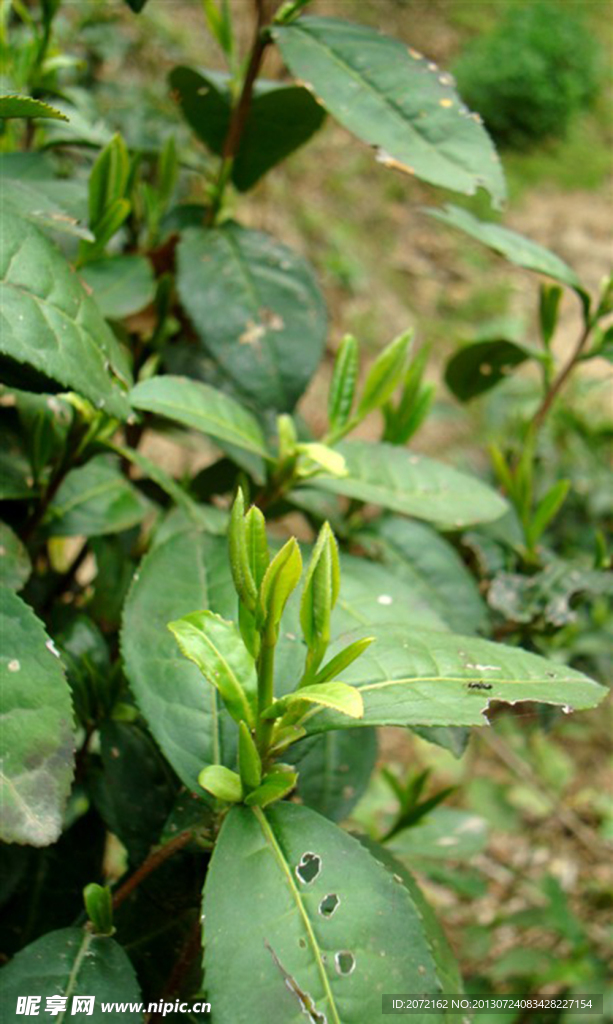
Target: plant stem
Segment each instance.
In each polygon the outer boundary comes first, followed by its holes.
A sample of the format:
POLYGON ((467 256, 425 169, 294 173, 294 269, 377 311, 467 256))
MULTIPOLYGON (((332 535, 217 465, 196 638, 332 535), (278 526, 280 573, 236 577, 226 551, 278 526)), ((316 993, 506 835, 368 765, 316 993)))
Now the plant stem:
POLYGON ((583 329, 573 352, 571 356, 550 385, 541 403, 530 424, 530 429, 533 434, 537 433, 541 427, 554 401, 576 366, 589 339, 593 325, 591 319, 586 319, 583 329))
POLYGON ((265 0, 255 0, 256 12, 256 27, 247 69, 238 101, 233 109, 227 134, 223 145, 221 165, 215 187, 214 198, 206 222, 211 226, 215 224, 223 202, 224 193, 231 176, 234 160, 239 150, 240 143, 250 110, 255 82, 259 73, 264 53, 270 41, 265 35, 263 31, 267 23, 265 7, 265 0))
POLYGON ((181 833, 172 840, 152 852, 143 863, 126 882, 117 889, 113 897, 113 910, 117 909, 121 904, 147 877, 178 852, 188 845, 195 833, 191 829, 181 833))

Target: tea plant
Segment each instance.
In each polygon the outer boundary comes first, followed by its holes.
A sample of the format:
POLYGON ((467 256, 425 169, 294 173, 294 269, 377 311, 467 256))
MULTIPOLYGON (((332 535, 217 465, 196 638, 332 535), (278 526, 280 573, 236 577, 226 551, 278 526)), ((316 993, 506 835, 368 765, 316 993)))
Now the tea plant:
MULTIPOLYGON (((207 1001, 218 1024, 262 1021, 369 1022, 380 1014, 382 992, 457 992, 461 978, 441 931, 405 865, 381 845, 338 827, 364 791, 376 760, 376 726, 408 727, 459 753, 493 702, 533 701, 575 710, 596 705, 605 690, 581 672, 522 649, 484 640, 492 625, 478 587, 447 534, 502 520, 510 504, 488 483, 405 448, 427 414, 433 394, 409 331, 392 341, 362 374, 358 340, 347 335, 339 348, 329 392, 327 429, 315 438, 294 411, 322 357, 327 331, 325 302, 307 261, 270 236, 229 219, 229 203, 319 130, 327 111, 372 147, 384 165, 462 193, 485 187, 497 205, 505 197, 502 170, 490 140, 444 73, 415 50, 358 24, 301 14, 304 0, 279 7, 257 0, 252 49, 240 56, 228 4, 205 0, 205 19, 227 62, 226 75, 177 66, 170 74, 171 96, 207 155, 168 136, 155 148, 137 147, 91 116, 73 81, 79 66, 56 50, 55 27, 66 14, 59 2, 5 8, 1 40, 12 92, 0 98, 3 124, 1 268, 2 276, 2 557, 4 894, 2 1007, 9 1021, 23 996, 60 999, 62 1020, 78 995, 96 997, 92 1019, 103 1019, 103 1002, 124 1003, 115 1020, 200 1017, 187 1007, 207 1001), (215 444, 215 462, 203 470, 174 476, 156 460, 146 442, 170 432, 182 444, 215 444), (295 82, 262 81, 263 54, 276 45, 295 82), (366 417, 378 412, 384 422, 379 442, 347 439, 366 417), (300 514, 305 539, 278 540, 287 512, 300 514), (186 192, 196 171, 198 196, 186 192)), ((525 356, 542 362, 546 390, 534 424, 538 427, 580 358, 608 352, 607 295, 593 303, 568 266, 530 241, 456 211, 437 214, 520 263, 575 290, 584 306, 585 331, 571 365, 556 373, 549 349, 559 294, 543 290, 544 352, 495 341, 485 353, 461 352, 447 376, 457 391, 479 392, 525 356)), ((535 567, 543 534, 569 488, 559 482, 536 502, 526 478, 533 448, 527 441, 525 460, 515 465, 496 455, 497 469, 523 529, 517 555, 535 567)), ((416 785, 403 791, 397 828, 427 811, 416 785)))

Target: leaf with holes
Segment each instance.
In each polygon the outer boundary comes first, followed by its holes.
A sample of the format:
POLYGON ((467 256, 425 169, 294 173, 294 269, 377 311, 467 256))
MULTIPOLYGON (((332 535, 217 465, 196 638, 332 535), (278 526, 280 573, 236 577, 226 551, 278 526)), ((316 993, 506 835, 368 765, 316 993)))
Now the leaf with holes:
POLYGON ((0 661, 3 762, 1 775, 3 816, 2 837, 7 842, 44 846, 56 841, 62 831, 62 818, 72 782, 74 741, 72 730, 72 711, 70 693, 55 647, 29 606, 6 587, 0 587, 0 632, 4 648, 0 661))
POLYGON ((87 263, 80 271, 80 276, 93 296, 101 312, 106 318, 119 320, 139 312, 153 301, 155 293, 155 281, 151 264, 145 257, 134 254, 127 254, 87 263))
MULTIPOLYGON (((377 639, 355 662, 339 675, 340 679, 359 689, 364 701, 364 717, 357 722, 327 710, 317 713, 306 723, 307 733, 366 725, 453 725, 465 726, 486 724, 484 713, 491 702, 514 703, 525 701, 557 705, 567 709, 583 709, 597 706, 608 691, 582 673, 523 650, 476 638, 389 625, 369 630, 377 639)), ((339 639, 329 652, 331 656, 355 637, 350 634, 339 639)))
POLYGON ((83 466, 73 470, 66 476, 49 507, 45 523, 49 536, 74 536, 79 535, 91 537, 118 533, 140 524, 152 507, 149 502, 120 471, 118 461, 114 456, 100 455, 91 459, 83 466))
POLYGON ((261 1024, 280 1019, 286 1024, 359 1024, 380 1017, 382 992, 407 991, 444 992, 446 983, 422 920, 422 909, 415 896, 356 840, 308 808, 281 802, 265 810, 234 807, 224 821, 205 882, 203 909, 206 918, 205 967, 208 994, 220 1024, 261 1024))
POLYGON ((542 353, 519 343, 498 338, 469 344, 462 347, 448 361, 445 371, 445 382, 454 395, 462 401, 468 401, 484 393, 494 387, 506 378, 511 371, 529 359, 539 359, 542 353))
POLYGON ((472 523, 496 520, 506 512, 506 502, 491 488, 476 478, 460 472, 445 464, 390 444, 350 441, 335 446, 345 460, 348 475, 341 477, 318 475, 312 482, 312 486, 444 525, 458 528, 472 523))
POLYGON ((476 116, 471 114, 455 91, 452 77, 441 72, 436 65, 402 43, 366 27, 331 18, 303 17, 290 25, 273 27, 273 35, 290 70, 346 128, 377 150, 379 160, 386 165, 440 186, 473 195, 479 186, 486 188, 498 206, 506 196, 504 177, 492 142, 476 116))
POLYGON ((149 379, 138 384, 132 391, 130 397, 133 407, 138 410, 151 412, 230 444, 265 458, 268 454, 262 431, 255 417, 236 401, 217 389, 185 377, 164 376, 149 379))
POLYGON ((44 102, 26 95, 11 94, 0 96, 0 119, 23 118, 29 119, 34 118, 44 118, 68 121, 68 117, 59 110, 44 102))
MULTIPOLYGON (((357 535, 356 539, 372 557, 380 559, 383 564, 378 567, 380 573, 388 573, 388 579, 400 582, 411 596, 413 604, 407 612, 406 621, 413 627, 417 624, 414 619, 414 607, 426 607, 436 614, 452 630, 461 633, 474 633, 486 628, 487 611, 474 578, 452 545, 430 526, 397 516, 388 515, 378 519, 366 530, 357 535)), ((437 626, 428 627, 424 620, 425 628, 441 628, 437 626)), ((364 567, 372 563, 360 562, 364 567)))
POLYGON ((326 337, 327 320, 324 302, 311 268, 301 257, 266 234, 229 222, 218 228, 210 230, 191 228, 183 233, 177 251, 179 296, 198 336, 201 349, 217 363, 220 371, 243 394, 263 408, 271 407, 283 411, 291 410, 304 391, 319 363, 326 337))
POLYGON ((8 525, 0 521, 0 578, 2 585, 16 591, 20 591, 28 579, 32 569, 28 551, 19 538, 8 525))
POLYGON ((29 364, 45 377, 79 392, 113 416, 125 418, 130 410, 123 387, 130 384, 130 374, 124 354, 98 309, 60 252, 33 224, 4 209, 0 237, 0 295, 2 302, 0 325, 0 352, 18 364, 29 364))
POLYGON ((574 271, 558 256, 532 240, 510 229, 495 223, 482 221, 467 211, 449 204, 441 210, 429 209, 425 211, 432 217, 463 232, 519 266, 548 276, 582 293, 580 282, 574 271))
MULTIPOLYGON (((140 1004, 141 994, 134 970, 123 948, 113 938, 95 935, 90 931, 79 928, 67 928, 51 932, 38 939, 20 952, 3 968, 0 1001, 0 1017, 6 1021, 13 1020, 19 996, 26 995, 40 998, 41 1016, 48 997, 67 997, 66 1007, 55 1019, 60 1021, 75 1013, 76 1000, 80 997, 93 997, 94 1003, 91 1013, 85 1008, 77 1016, 87 1015, 92 1024, 100 1024, 108 1018, 102 1009, 103 1001, 140 1004)), ((113 1020, 120 1024, 137 1024, 143 1020, 142 1012, 126 1007, 113 1013, 113 1020)))
MULTIPOLYGON (((300 86, 259 79, 255 84, 253 97, 232 166, 231 179, 239 191, 247 191, 272 168, 309 140, 322 125, 326 115, 323 109, 306 89, 300 86)), ((221 155, 229 126, 233 100, 226 76, 210 72, 204 73, 181 66, 173 69, 169 77, 171 95, 179 104, 186 120, 195 133, 214 154, 221 155)))

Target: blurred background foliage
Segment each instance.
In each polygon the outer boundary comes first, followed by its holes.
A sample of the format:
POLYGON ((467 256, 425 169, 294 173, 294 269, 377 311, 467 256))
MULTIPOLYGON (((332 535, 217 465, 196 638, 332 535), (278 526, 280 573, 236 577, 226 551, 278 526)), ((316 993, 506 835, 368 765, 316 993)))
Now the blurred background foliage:
MULTIPOLYGON (((351 817, 357 829, 382 838, 418 872, 447 927, 470 990, 601 991, 606 989, 613 915, 613 809, 608 768, 610 715, 601 709, 570 720, 555 711, 510 710, 494 715, 493 727, 474 737, 462 760, 413 736, 389 731, 382 739, 381 768, 351 817)), ((329 120, 321 132, 239 201, 242 223, 269 231, 308 257, 318 272, 331 312, 330 350, 299 408, 311 428, 319 430, 335 349, 343 332, 355 332, 376 355, 377 339, 393 337, 412 322, 429 355, 425 379, 436 388, 432 413, 413 443, 415 449, 488 473, 484 436, 504 447, 517 435, 538 391, 534 366, 522 368, 474 403, 460 404, 443 382, 445 363, 461 344, 483 337, 532 338, 537 332, 535 289, 529 275, 423 216, 422 206, 441 202, 440 189, 378 170, 366 148, 329 120)), ((416 0, 315 0, 314 12, 356 19, 396 35, 455 73, 463 98, 481 114, 502 149, 511 197, 503 222, 556 251, 593 291, 609 269, 612 220, 610 78, 613 10, 608 2, 416 0)), ((179 185, 181 202, 202 203, 202 176, 213 159, 178 118, 166 75, 177 63, 220 68, 219 56, 203 28, 201 3, 152 0, 138 20, 121 3, 89 2, 64 4, 55 22, 55 38, 40 65, 28 31, 29 3, 22 2, 23 47, 18 27, 3 43, 11 88, 56 93, 71 107, 71 122, 47 127, 49 160, 61 174, 63 157, 52 144, 72 131, 96 147, 120 130, 128 146, 146 153, 174 134, 183 173, 179 185)), ((607 469, 612 434, 610 369, 597 359, 578 373, 544 427, 537 460, 541 488, 563 477, 573 486, 549 536, 550 559, 535 573, 520 571, 504 523, 463 538, 465 556, 483 579, 498 580, 487 592, 495 635, 563 659, 606 681, 611 669, 611 620, 607 595, 569 584, 569 563, 587 570, 610 524, 612 481, 607 469)), ((554 347, 561 356, 572 348, 581 323, 574 296, 564 295, 554 347)), ((245 0, 231 3, 239 37, 249 38, 250 21, 245 0)), ((453 201, 479 215, 492 216, 484 195, 453 201)), ((87 150, 81 150, 83 189, 71 195, 73 209, 86 202, 87 150)), ((273 54, 264 70, 272 78, 283 73, 273 54)), ((178 459, 171 442, 155 458, 178 459)), ((6 132, 24 130, 13 121, 6 132)))

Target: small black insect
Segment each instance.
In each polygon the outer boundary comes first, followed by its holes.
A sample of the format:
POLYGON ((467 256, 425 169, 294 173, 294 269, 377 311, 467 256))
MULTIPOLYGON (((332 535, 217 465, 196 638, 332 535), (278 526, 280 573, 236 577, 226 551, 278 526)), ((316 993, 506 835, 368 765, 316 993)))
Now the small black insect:
POLYGON ((478 681, 476 682, 471 682, 467 685, 469 690, 492 690, 492 685, 488 683, 478 681))

